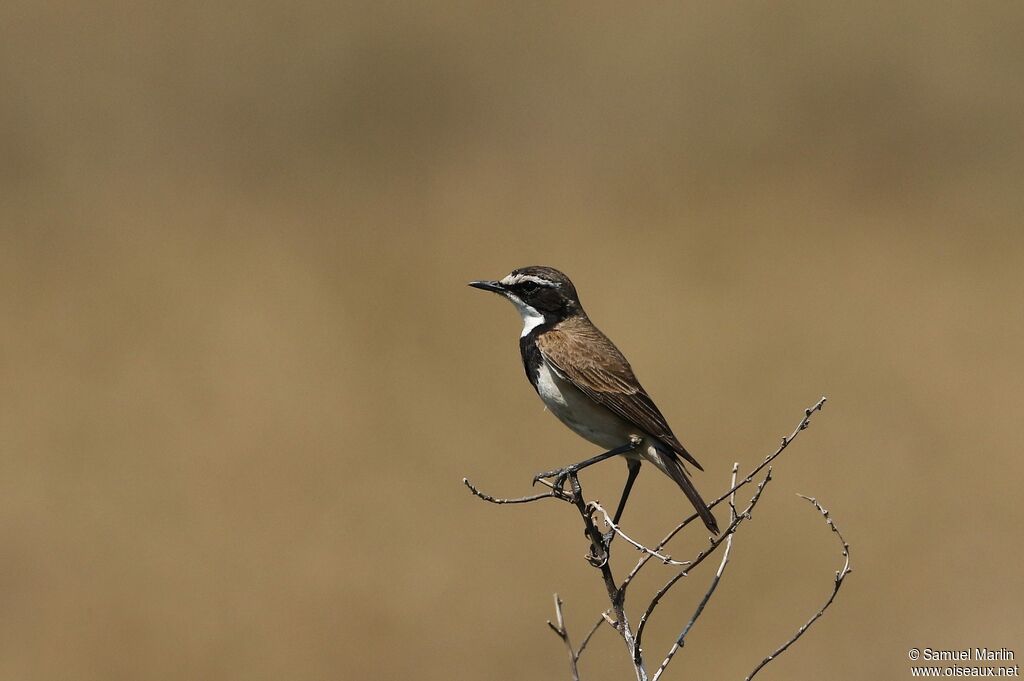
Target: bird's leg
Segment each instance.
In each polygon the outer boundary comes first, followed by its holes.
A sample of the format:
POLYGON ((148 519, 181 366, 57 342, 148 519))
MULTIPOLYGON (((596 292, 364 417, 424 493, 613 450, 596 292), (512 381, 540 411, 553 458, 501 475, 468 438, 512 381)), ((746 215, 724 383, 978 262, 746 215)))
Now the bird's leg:
POLYGON ((572 465, 538 474, 533 479, 534 484, 541 479, 554 478, 553 489, 561 491, 568 476, 590 466, 617 455, 627 453, 637 448, 643 440, 636 436, 632 436, 627 444, 614 448, 603 453, 572 465))
MULTIPOLYGON (((639 460, 627 459, 628 472, 627 479, 616 511, 612 523, 617 527, 632 487, 640 471, 641 463, 639 460)), ((606 546, 610 544, 616 532, 612 529, 603 536, 606 546)))

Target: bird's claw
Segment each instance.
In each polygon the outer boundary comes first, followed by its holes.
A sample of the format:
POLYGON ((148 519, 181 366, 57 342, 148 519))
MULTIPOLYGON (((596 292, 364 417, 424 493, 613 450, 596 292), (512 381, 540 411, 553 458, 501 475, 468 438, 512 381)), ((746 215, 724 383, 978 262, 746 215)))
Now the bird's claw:
POLYGON ((535 475, 533 479, 533 485, 542 480, 553 478, 552 488, 561 491, 569 477, 578 471, 573 465, 565 468, 556 469, 535 475))
POLYGON ((534 482, 535 485, 542 480, 553 478, 550 483, 552 491, 560 495, 565 495, 565 480, 573 479, 572 490, 572 498, 580 494, 579 483, 574 481, 579 468, 574 466, 567 466, 564 468, 559 468, 534 475, 534 482))

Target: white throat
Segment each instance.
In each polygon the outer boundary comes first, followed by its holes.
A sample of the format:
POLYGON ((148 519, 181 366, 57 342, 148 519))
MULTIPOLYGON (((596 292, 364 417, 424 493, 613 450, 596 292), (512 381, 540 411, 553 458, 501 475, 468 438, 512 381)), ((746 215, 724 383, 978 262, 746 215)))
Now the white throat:
POLYGON ((543 315, 537 310, 531 306, 525 303, 515 296, 509 295, 509 299, 515 306, 522 318, 524 326, 521 333, 521 337, 525 337, 535 328, 544 323, 545 319, 543 315))

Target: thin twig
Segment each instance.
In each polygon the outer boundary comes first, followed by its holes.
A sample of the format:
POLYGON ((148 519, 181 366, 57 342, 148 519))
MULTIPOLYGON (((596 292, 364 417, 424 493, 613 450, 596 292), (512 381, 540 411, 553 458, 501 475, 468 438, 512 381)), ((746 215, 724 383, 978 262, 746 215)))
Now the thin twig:
POLYGON ((757 504, 765 487, 772 479, 772 469, 769 465, 766 475, 758 486, 747 507, 733 519, 725 531, 712 541, 710 545, 697 554, 687 567, 672 577, 658 590, 639 621, 635 638, 639 647, 645 627, 651 615, 666 593, 682 578, 688 576, 689 572, 701 563, 729 538, 743 521, 751 518, 752 511, 757 504))
POLYGON ((515 498, 498 498, 485 493, 476 488, 467 478, 463 478, 463 483, 468 487, 472 494, 485 501, 495 504, 519 504, 532 502, 548 498, 552 498, 562 500, 566 499, 565 495, 556 491, 546 493, 515 498))
MULTIPOLYGON (((685 639, 714 593, 728 564, 734 535, 740 524, 749 518, 772 474, 771 464, 809 424, 813 413, 822 409, 827 398, 823 397, 815 405, 805 410, 804 416, 794 431, 783 439, 776 451, 768 456, 743 479, 737 483, 738 465, 734 465, 730 489, 709 504, 710 509, 728 498, 731 524, 718 537, 709 537, 710 544, 691 561, 676 561, 662 551, 666 544, 699 516, 694 514, 681 521, 653 550, 630 538, 614 523, 605 509, 596 502, 585 502, 576 472, 567 472, 566 479, 571 485, 571 492, 565 490, 562 484, 553 484, 544 480, 538 481, 549 488, 549 492, 516 498, 498 498, 482 492, 464 478, 463 482, 476 497, 493 504, 523 504, 550 498, 571 503, 581 515, 591 546, 588 561, 601 572, 611 605, 592 626, 578 650, 573 650, 564 621, 561 600, 555 595, 557 625, 547 622, 554 632, 562 639, 568 652, 574 681, 578 681, 578 660, 603 621, 612 626, 622 638, 631 656, 637 681, 648 680, 641 645, 642 635, 647 622, 660 601, 674 585, 713 553, 724 543, 726 547, 718 569, 708 590, 653 678, 659 678, 677 651, 685 645, 685 639), (651 558, 657 558, 664 563, 684 567, 657 591, 640 620, 635 633, 631 627, 625 612, 626 590, 631 581, 651 558), (603 515, 606 525, 643 555, 621 584, 616 584, 609 562, 610 547, 598 529, 593 516, 598 510, 603 515), (745 509, 738 513, 735 504, 735 492, 756 478, 767 467, 767 471, 745 509)), ((828 608, 849 569, 848 547, 843 541, 846 563, 842 571, 837 572, 836 585, 831 598, 793 637, 755 668, 748 680, 768 662, 787 648, 828 608)), ((839 534, 826 511, 811 499, 824 515, 834 531, 839 534)))
MULTIPOLYGON (((713 508, 729 497, 740 488, 751 482, 760 472, 780 455, 810 423, 813 413, 821 411, 828 397, 823 396, 811 407, 805 409, 803 418, 789 436, 783 437, 780 445, 772 454, 768 456, 741 481, 709 504, 708 508, 713 508)), ((666 544, 688 525, 699 517, 695 512, 680 523, 670 532, 653 548, 653 552, 660 552, 666 544)), ((641 557, 637 564, 624 580, 621 588, 625 588, 653 556, 649 554, 641 557)))
POLYGON ((581 485, 575 472, 570 472, 567 476, 572 492, 568 492, 543 480, 537 481, 547 486, 552 491, 541 494, 509 499, 497 498, 480 491, 464 477, 463 482, 474 495, 488 502, 498 504, 513 504, 528 503, 550 498, 568 502, 576 507, 584 523, 586 536, 591 540, 591 550, 587 559, 590 564, 600 570, 611 605, 610 611, 614 614, 614 619, 605 612, 603 619, 609 622, 622 638, 634 662, 634 670, 638 681, 647 681, 647 673, 624 608, 625 594, 616 582, 610 566, 608 548, 593 518, 594 509, 584 502, 581 485))
POLYGON ((688 562, 675 560, 668 556, 655 552, 631 538, 623 532, 619 526, 614 523, 609 513, 596 501, 590 501, 589 506, 594 510, 603 513, 605 525, 614 531, 614 533, 621 537, 628 543, 642 553, 649 554, 659 559, 665 564, 680 566, 688 565, 688 562))
POLYGON ((578 660, 582 655, 592 637, 595 634, 602 624, 606 622, 605 616, 608 612, 606 611, 602 613, 602 617, 598 618, 588 633, 584 638, 576 652, 576 659, 578 660))
POLYGON ((826 523, 836 535, 842 547, 842 554, 845 560, 841 570, 837 571, 835 575, 832 592, 821 608, 804 624, 800 627, 794 635, 760 662, 744 680, 749 681, 766 665, 786 650, 806 632, 808 628, 818 620, 831 605, 843 583, 844 579, 852 570, 850 563, 849 546, 831 517, 829 511, 821 506, 815 498, 797 494, 802 498, 808 501, 824 516, 826 523))
POLYGON ((563 642, 567 650, 570 663, 570 669, 573 681, 580 681, 577 664, 578 659, 578 655, 574 650, 570 640, 568 632, 564 622, 562 607, 563 603, 556 592, 554 599, 556 614, 557 626, 548 619, 547 624, 563 642))
MULTIPOLYGON (((665 670, 678 650, 684 646, 686 637, 703 611, 717 587, 721 579, 730 556, 734 534, 734 532, 728 535, 722 559, 709 587, 692 616, 680 634, 658 669, 652 677, 652 681, 657 681, 665 670)), ((729 503, 730 509, 730 523, 736 522, 737 516, 735 505, 735 490, 730 495, 729 503)), ((730 486, 735 487, 739 464, 733 463, 730 486)))
POLYGON ((582 491, 576 473, 570 473, 568 477, 573 491, 570 501, 575 505, 583 520, 586 534, 591 539, 591 553, 588 559, 592 566, 600 569, 614 616, 613 626, 622 638, 631 656, 637 681, 648 681, 647 672, 632 629, 629 623, 625 610, 625 594, 616 583, 610 565, 608 548, 605 544, 602 536, 593 519, 593 512, 583 499, 582 491))

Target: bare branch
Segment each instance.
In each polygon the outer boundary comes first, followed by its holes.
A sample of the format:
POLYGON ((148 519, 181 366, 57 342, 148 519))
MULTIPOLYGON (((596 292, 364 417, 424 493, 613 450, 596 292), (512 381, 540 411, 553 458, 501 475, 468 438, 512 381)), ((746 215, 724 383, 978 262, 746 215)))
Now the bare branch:
MULTIPOLYGON (((730 523, 720 535, 708 537, 709 544, 690 561, 678 561, 663 551, 666 544, 699 516, 694 514, 681 521, 655 548, 650 548, 628 536, 613 520, 608 512, 596 501, 585 502, 577 473, 578 465, 551 472, 559 475, 554 483, 541 479, 533 481, 549 488, 544 493, 514 498, 498 498, 482 492, 464 477, 463 482, 474 495, 487 502, 497 504, 523 504, 550 498, 572 504, 580 515, 591 546, 586 560, 600 571, 611 606, 593 624, 577 650, 573 648, 564 620, 562 602, 555 594, 556 623, 547 623, 563 642, 570 659, 570 670, 574 681, 579 681, 578 661, 602 623, 607 622, 621 637, 630 655, 637 681, 647 681, 648 677, 641 647, 642 636, 648 620, 664 596, 684 577, 724 544, 725 548, 719 565, 706 592, 651 680, 658 680, 679 650, 685 646, 686 638, 702 614, 718 586, 730 559, 733 537, 741 524, 749 519, 765 488, 772 479, 772 463, 809 424, 813 414, 821 410, 827 398, 823 397, 806 411, 791 435, 783 438, 780 446, 741 480, 737 482, 739 466, 734 463, 729 490, 708 505, 713 507, 728 499, 730 523), (635 576, 652 558, 682 568, 653 595, 634 632, 627 617, 625 606, 627 588, 635 576), (615 581, 610 562, 610 540, 599 530, 595 516, 599 512, 606 526, 631 546, 643 554, 633 569, 620 584, 615 581), (736 511, 736 491, 753 482, 765 468, 768 468, 744 510, 736 511)), ((828 608, 849 569, 848 548, 843 540, 846 564, 836 575, 836 584, 831 598, 793 637, 755 668, 751 677, 768 662, 787 648, 828 608)), ((828 515, 813 499, 808 499, 822 512, 833 531, 838 532, 828 515)), ((601 457, 619 453, 612 449, 601 457)))
MULTIPOLYGON (((718 586, 730 557, 734 533, 730 533, 726 541, 726 546, 719 566, 706 593, 698 605, 694 613, 663 660, 659 668, 653 676, 651 681, 657 681, 665 670, 678 650, 685 645, 686 636, 702 613, 705 607, 718 586)), ((735 490, 730 495, 729 503, 730 509, 730 523, 737 522, 737 515, 735 505, 735 490)), ((730 487, 735 488, 739 464, 734 462, 732 470, 730 487)))
POLYGON ((603 514, 605 524, 628 543, 642 553, 649 554, 659 559, 665 564, 680 566, 688 565, 689 563, 685 561, 677 561, 668 556, 655 552, 626 535, 613 521, 609 513, 596 501, 593 501, 588 504, 590 508, 603 514))
MULTIPOLYGON (((614 578, 609 561, 608 547, 593 518, 596 509, 584 502, 581 488, 576 471, 568 471, 566 477, 571 487, 571 492, 567 492, 558 485, 554 485, 543 480, 536 481, 549 487, 550 491, 541 494, 509 499, 497 498, 482 492, 464 477, 463 482, 474 495, 488 502, 498 504, 513 504, 528 503, 548 498, 565 501, 575 506, 583 521, 586 535, 591 540, 591 549, 587 559, 592 566, 600 570, 611 605, 610 612, 614 614, 614 619, 605 613, 603 618, 610 623, 623 639, 634 663, 634 669, 638 681, 647 681, 647 673, 624 608, 624 593, 620 589, 614 578)), ((554 625, 549 625, 561 636, 561 631, 554 625)), ((597 627, 595 626, 588 636, 587 641, 597 627)), ((577 661, 579 652, 574 654, 577 661)))
POLYGON ((602 617, 598 618, 582 641, 578 649, 573 649, 564 620, 562 607, 563 603, 557 594, 554 594, 557 625, 549 620, 547 624, 558 637, 563 641, 570 658, 570 671, 574 681, 579 681, 578 662, 590 641, 601 625, 607 622, 615 628, 615 624, 607 615, 607 611, 602 613, 602 617))
MULTIPOLYGON (((799 434, 809 426, 813 413, 821 411, 828 398, 823 396, 811 407, 805 409, 803 418, 789 436, 783 437, 780 445, 772 454, 768 456, 741 481, 716 499, 707 505, 712 509, 740 488, 749 483, 767 466, 779 456, 796 438, 799 434)), ((666 544, 688 525, 699 517, 695 512, 681 522, 652 549, 655 553, 662 551, 666 544)), ((653 556, 649 554, 643 556, 624 580, 622 588, 626 587, 636 575, 647 563, 653 556)))
POLYGON ((570 640, 568 632, 564 622, 562 607, 563 603, 556 592, 554 599, 556 614, 557 626, 549 620, 547 624, 563 642, 566 648, 569 657, 571 674, 574 681, 580 681, 577 664, 578 659, 578 655, 574 650, 570 640))
POLYGON ((800 627, 794 635, 760 662, 744 680, 749 681, 766 665, 786 650, 806 632, 808 628, 818 620, 831 605, 843 583, 844 579, 852 570, 850 563, 849 546, 831 517, 829 511, 821 506, 815 498, 797 494, 802 498, 808 501, 824 516, 826 523, 836 535, 842 547, 842 554, 845 560, 841 570, 837 571, 835 575, 832 592, 820 609, 804 624, 800 627))
POLYGON ((757 488, 746 509, 735 517, 727 528, 693 559, 687 567, 668 580, 656 593, 648 607, 640 619, 635 637, 639 647, 647 621, 666 593, 682 578, 688 576, 689 572, 708 557, 732 535, 743 521, 751 518, 752 511, 757 504, 765 487, 772 479, 772 469, 769 465, 766 475, 757 488))
POLYGON ((577 660, 581 657, 589 642, 593 636, 600 627, 600 625, 606 622, 607 611, 605 611, 596 621, 581 643, 579 648, 576 653, 577 660))
POLYGON ((483 492, 474 486, 467 478, 463 478, 463 483, 474 495, 483 500, 495 504, 519 504, 532 502, 548 498, 552 498, 562 500, 566 500, 565 494, 553 489, 551 492, 515 498, 497 498, 483 492))
POLYGON ((647 681, 647 674, 639 647, 636 643, 624 607, 625 594, 616 583, 610 566, 608 548, 592 517, 593 510, 583 501, 582 491, 576 473, 571 471, 568 476, 573 491, 570 501, 575 505, 583 520, 586 534, 591 541, 591 552, 587 559, 592 565, 600 570, 611 605, 611 610, 614 615, 614 620, 606 617, 623 639, 633 661, 637 681, 647 681))

